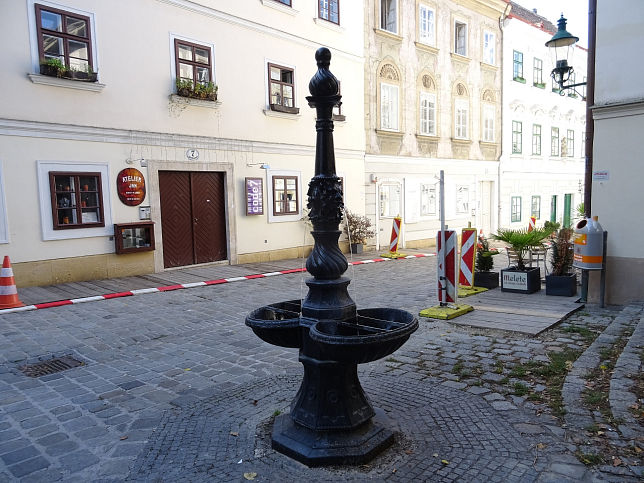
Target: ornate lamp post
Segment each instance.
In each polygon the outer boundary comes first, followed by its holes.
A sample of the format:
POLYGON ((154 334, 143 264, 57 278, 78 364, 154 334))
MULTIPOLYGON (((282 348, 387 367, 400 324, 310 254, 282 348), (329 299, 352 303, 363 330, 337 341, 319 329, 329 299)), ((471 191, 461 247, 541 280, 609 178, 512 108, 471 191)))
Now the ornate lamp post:
POLYGON ((572 89, 580 95, 582 95, 573 88, 580 86, 586 86, 587 82, 571 84, 566 84, 575 70, 569 63, 572 59, 575 44, 579 41, 579 38, 569 33, 566 29, 567 20, 562 14, 558 22, 558 30, 549 41, 544 44, 554 50, 555 62, 555 66, 552 71, 551 76, 558 85, 560 90, 560 95, 564 95, 564 89, 572 89))

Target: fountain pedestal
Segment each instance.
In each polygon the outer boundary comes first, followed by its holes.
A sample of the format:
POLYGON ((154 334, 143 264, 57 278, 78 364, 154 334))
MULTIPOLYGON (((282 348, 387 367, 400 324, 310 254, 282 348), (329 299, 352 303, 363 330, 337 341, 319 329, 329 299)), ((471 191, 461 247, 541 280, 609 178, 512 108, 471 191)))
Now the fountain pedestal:
POLYGON ((307 270, 314 277, 305 281, 310 290, 304 301, 283 302, 256 309, 247 316, 246 323, 263 340, 274 345, 300 348, 299 359, 304 367, 304 377, 300 388, 291 405, 290 414, 282 414, 275 418, 272 436, 273 448, 309 466, 337 464, 363 464, 392 443, 397 427, 381 409, 373 408, 358 379, 357 365, 386 357, 405 343, 418 326, 418 321, 412 314, 398 309, 380 308, 358 310, 348 291, 349 279, 342 276, 349 264, 338 246, 343 207, 341 183, 335 172, 332 111, 342 98, 338 93, 338 81, 329 70, 331 54, 327 48, 320 48, 316 53, 318 68, 309 85, 311 96, 307 97, 310 106, 317 110, 315 175, 309 184, 308 197, 309 216, 313 225, 314 246, 306 264, 307 270))

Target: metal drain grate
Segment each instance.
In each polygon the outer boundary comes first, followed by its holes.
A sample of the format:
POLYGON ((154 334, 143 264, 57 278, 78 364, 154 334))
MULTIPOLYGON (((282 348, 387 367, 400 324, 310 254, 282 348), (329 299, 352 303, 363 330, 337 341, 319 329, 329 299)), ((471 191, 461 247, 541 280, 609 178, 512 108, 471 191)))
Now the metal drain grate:
POLYGON ((81 361, 77 360, 70 356, 63 356, 61 357, 55 358, 37 363, 22 366, 18 368, 26 375, 30 377, 37 377, 52 374, 76 367, 82 366, 85 364, 81 361))

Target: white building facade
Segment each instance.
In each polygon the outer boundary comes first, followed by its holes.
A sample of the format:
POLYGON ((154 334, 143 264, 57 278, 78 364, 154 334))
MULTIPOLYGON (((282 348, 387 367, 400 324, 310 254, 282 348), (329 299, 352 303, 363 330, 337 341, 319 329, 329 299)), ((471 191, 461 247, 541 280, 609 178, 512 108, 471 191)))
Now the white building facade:
POLYGON ((392 218, 402 216, 402 247, 418 247, 434 245, 436 232, 440 229, 438 178, 440 171, 445 170, 445 211, 447 225, 453 229, 467 227, 469 223, 489 233, 497 227, 498 161, 501 149, 501 35, 498 22, 507 4, 501 0, 370 0, 365 3, 365 126, 366 136, 365 179, 366 212, 375 222, 377 229, 377 245, 387 247, 392 229, 392 218))
MULTIPOLYGON (((535 216, 537 225, 541 226, 548 220, 570 228, 576 216, 576 208, 583 202, 585 115, 585 89, 578 86, 578 92, 568 91, 562 96, 550 76, 553 67, 550 53, 545 44, 556 31, 554 25, 532 11, 510 2, 512 8, 503 23, 503 146, 500 164, 500 205, 499 226, 506 228, 527 228, 531 217, 535 216)), ((586 50, 576 47, 573 62, 575 75, 571 82, 586 82, 586 50)))
MULTIPOLYGON (((644 131, 644 86, 641 81, 644 71, 644 64, 632 60, 640 57, 644 43, 644 4, 637 0, 621 0, 617 2, 598 0, 597 12, 595 83, 593 114, 595 126, 593 158, 592 207, 591 213, 598 216, 603 229, 608 232, 606 270, 606 303, 619 304, 642 300, 644 296, 644 255, 641 247, 644 231, 638 217, 644 198, 641 185, 644 178, 644 167, 642 163, 642 143, 639 135, 644 131)), ((591 273, 589 296, 596 300, 599 289, 599 273, 591 273)))
POLYGON ((347 206, 364 206, 364 85, 363 81, 364 13, 362 3, 338 0, 250 0, 242 2, 158 0, 118 3, 89 0, 20 0, 3 3, 5 66, 0 73, 0 85, 10 86, 0 108, 0 249, 11 258, 18 286, 37 285, 155 272, 172 267, 214 262, 237 263, 303 256, 313 243, 301 218, 306 205, 306 190, 314 169, 315 143, 315 113, 307 106, 308 82, 317 69, 313 53, 322 45, 331 48, 331 69, 341 82, 343 101, 335 131, 337 169, 345 184, 358 187, 345 192, 347 206), (147 226, 115 231, 115 224, 143 223, 147 226), (127 189, 138 189, 138 200, 128 199, 127 189), (153 221, 154 249, 148 236, 153 221))

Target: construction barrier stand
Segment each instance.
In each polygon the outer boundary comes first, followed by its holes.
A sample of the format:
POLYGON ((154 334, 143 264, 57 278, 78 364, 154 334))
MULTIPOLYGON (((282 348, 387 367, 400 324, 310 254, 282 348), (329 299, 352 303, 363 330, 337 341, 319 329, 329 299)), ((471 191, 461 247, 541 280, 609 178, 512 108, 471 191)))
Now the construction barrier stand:
POLYGON ((459 284, 464 287, 472 287, 474 284, 473 276, 474 268, 474 257, 477 238, 475 228, 465 228, 462 230, 461 243, 461 252, 459 270, 459 284))

